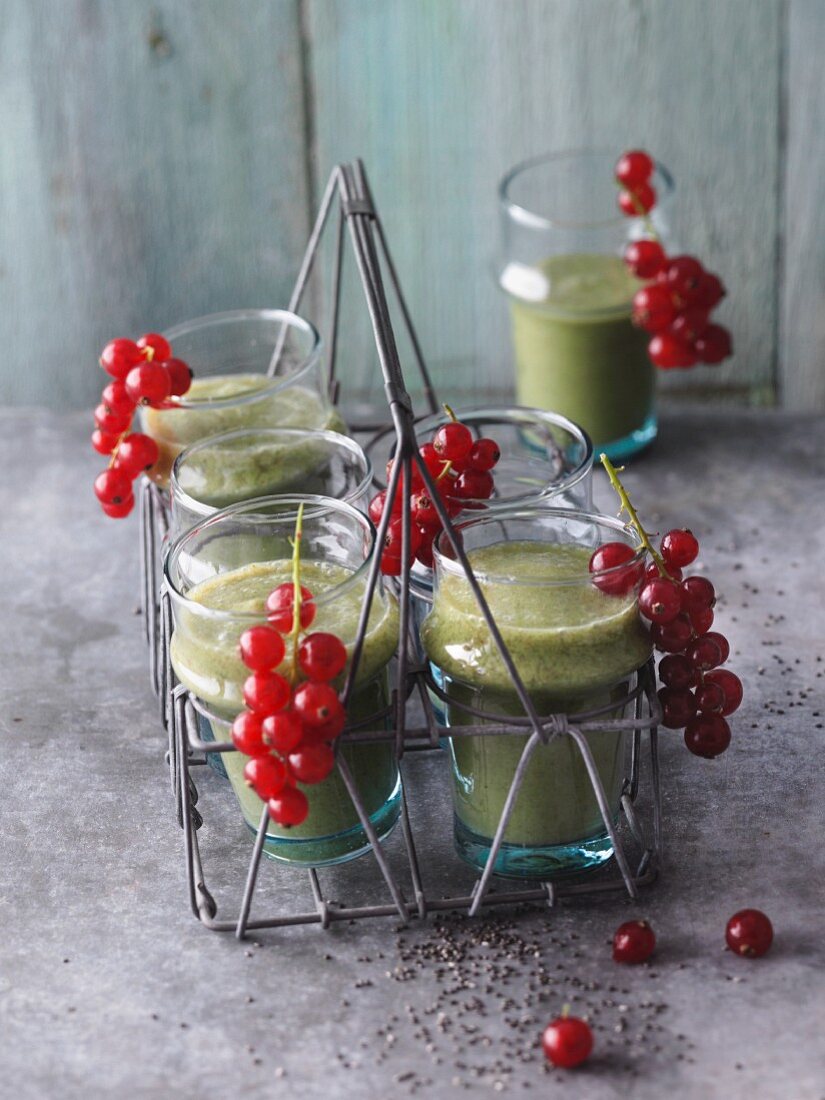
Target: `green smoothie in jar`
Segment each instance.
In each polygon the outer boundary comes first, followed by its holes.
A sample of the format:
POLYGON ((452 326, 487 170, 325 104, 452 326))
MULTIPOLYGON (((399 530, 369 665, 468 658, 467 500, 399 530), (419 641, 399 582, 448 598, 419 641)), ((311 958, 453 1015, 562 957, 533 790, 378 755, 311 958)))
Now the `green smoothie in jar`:
MULTIPOLYGON (((623 597, 607 596, 591 583, 588 566, 593 546, 517 538, 468 548, 469 559, 517 669, 539 715, 574 714, 615 704, 608 714, 621 718, 634 673, 650 656, 650 639, 638 616, 634 589, 623 597)), ((528 766, 496 863, 497 874, 540 878, 600 865, 612 855, 612 846, 576 742, 568 736, 538 747, 528 766)), ((459 709, 462 704, 505 719, 525 712, 460 566, 439 560, 433 610, 422 626, 422 639, 428 658, 441 675, 450 702, 446 706, 448 726, 498 724, 495 719, 478 719, 459 709)), ((449 742, 453 779, 456 843, 459 853, 476 867, 485 863, 527 736, 507 735, 452 737, 449 742)), ((585 735, 614 817, 618 812, 626 765, 627 734, 604 730, 585 735)), ((507 530, 506 512, 487 524, 507 530)), ((531 525, 520 521, 509 525, 526 533, 531 525)), ((472 524, 462 530, 466 541, 471 541, 472 524)), ((594 516, 594 529, 604 519, 594 516)))

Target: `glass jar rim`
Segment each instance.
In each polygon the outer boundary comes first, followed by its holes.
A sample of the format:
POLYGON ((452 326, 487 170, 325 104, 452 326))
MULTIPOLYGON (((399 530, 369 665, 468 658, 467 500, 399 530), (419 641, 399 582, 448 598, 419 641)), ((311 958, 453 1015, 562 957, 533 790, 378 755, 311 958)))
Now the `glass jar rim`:
MULTIPOLYGON (((585 147, 553 151, 528 158, 516 164, 501 178, 498 188, 499 203, 507 216, 526 228, 552 230, 571 230, 604 229, 635 221, 618 212, 608 218, 593 220, 567 220, 550 217, 532 210, 514 201, 509 193, 512 184, 527 171, 541 166, 574 158, 593 157, 610 159, 613 164, 617 158, 613 151, 603 148, 589 148, 585 147)), ((657 160, 654 170, 660 177, 659 194, 660 203, 669 199, 675 188, 673 177, 667 168, 657 160)))
POLYGON ((217 409, 255 402, 299 381, 318 361, 322 348, 322 341, 315 325, 291 311, 279 309, 242 309, 207 314, 178 324, 164 331, 162 335, 174 346, 174 341, 195 331, 232 323, 256 320, 269 321, 286 325, 300 331, 311 338, 311 346, 302 363, 286 377, 272 377, 270 383, 250 393, 220 399, 176 397, 171 399, 167 411, 177 408, 194 409, 217 409))
POLYGON ((169 548, 163 563, 164 581, 173 600, 177 600, 189 610, 215 620, 246 622, 261 622, 261 613, 210 608, 191 599, 176 585, 172 575, 173 564, 181 555, 187 542, 212 527, 217 526, 227 520, 248 518, 251 523, 259 523, 263 520, 294 521, 300 504, 311 506, 304 511, 304 520, 328 513, 339 513, 355 520, 369 538, 369 551, 359 566, 343 581, 312 597, 317 607, 332 601, 354 587, 369 567, 375 550, 376 530, 369 517, 345 501, 313 494, 294 494, 265 496, 231 505, 212 514, 202 522, 188 529, 176 538, 169 548), (295 504, 295 511, 280 512, 275 515, 254 510, 275 503, 282 505, 295 504))
MULTIPOLYGON (((607 569, 587 572, 559 579, 523 578, 504 573, 473 569, 474 576, 481 583, 491 583, 503 585, 520 585, 539 588, 568 587, 592 582, 596 578, 610 578, 620 575, 623 571, 643 563, 647 551, 638 532, 632 525, 616 518, 595 512, 563 508, 550 508, 539 505, 493 508, 481 515, 460 522, 454 525, 457 532, 461 533, 469 528, 487 523, 501 523, 510 520, 526 520, 538 518, 551 518, 559 520, 572 520, 594 524, 631 537, 635 552, 629 560, 607 569)), ((449 548, 446 532, 442 530, 433 544, 434 558, 437 566, 446 573, 455 576, 466 577, 463 567, 457 559, 447 557, 440 545, 442 538, 449 548)))
MULTIPOLYGON (((364 474, 357 487, 349 494, 339 499, 349 504, 349 497, 356 498, 366 491, 372 482, 373 474, 371 461, 361 446, 353 439, 340 433, 322 429, 282 428, 242 428, 211 436, 196 441, 180 452, 174 461, 170 477, 170 491, 173 497, 191 512, 206 517, 214 515, 218 510, 195 499, 180 486, 177 475, 178 469, 191 455, 199 450, 246 436, 262 435, 268 437, 287 436, 293 439, 311 437, 333 443, 362 460, 365 466, 364 474)), ((240 501, 235 504, 242 504, 248 501, 240 501)))

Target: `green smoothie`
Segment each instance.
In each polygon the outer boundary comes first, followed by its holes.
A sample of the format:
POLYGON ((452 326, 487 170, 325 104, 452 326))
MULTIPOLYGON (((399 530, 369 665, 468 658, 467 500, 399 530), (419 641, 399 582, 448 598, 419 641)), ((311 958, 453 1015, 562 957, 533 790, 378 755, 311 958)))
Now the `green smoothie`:
POLYGON ((142 429, 158 443, 161 456, 151 472, 151 477, 163 486, 167 485, 173 461, 184 448, 200 439, 241 428, 270 427, 327 429, 346 432, 346 426, 337 410, 329 405, 316 391, 300 385, 276 387, 274 380, 262 374, 246 373, 195 378, 180 407, 164 409, 143 408, 142 413, 142 429))
POLYGON ((653 431, 655 370, 647 355, 648 334, 631 323, 631 299, 640 285, 617 256, 584 253, 551 257, 537 267, 533 300, 510 295, 518 404, 560 412, 588 431, 597 453, 637 432, 653 431))
MULTIPOLYGON (((632 597, 608 597, 586 581, 591 550, 580 546, 533 542, 505 542, 469 551, 476 574, 490 573, 491 579, 478 578, 508 649, 539 713, 577 713, 615 702, 618 717, 631 674, 647 660, 651 646, 632 597), (494 580, 504 574, 518 579, 519 584, 494 580)), ((497 867, 498 873, 543 876, 578 866, 596 865, 612 853, 584 764, 572 738, 562 737, 535 751, 511 816, 497 867)), ((422 626, 422 639, 428 658, 441 672, 450 699, 494 714, 520 716, 525 713, 464 576, 444 575, 438 587, 432 611, 422 626)), ((459 852, 476 864, 484 864, 526 737, 516 735, 450 739, 459 852)), ((626 736, 601 731, 585 735, 612 809, 617 813, 625 766, 626 736)), ((447 723, 452 726, 486 723, 447 705, 447 723)))
MULTIPOLYGON (((216 740, 228 741, 231 719, 243 708, 242 683, 248 673, 238 656, 239 615, 259 615, 264 622, 264 601, 273 588, 292 577, 292 563, 287 560, 251 563, 202 581, 186 594, 189 602, 227 615, 223 617, 203 614, 184 606, 179 610, 171 645, 171 659, 177 678, 212 710, 225 717, 225 721, 211 723, 216 740)), ((324 782, 304 788, 309 801, 309 816, 303 824, 286 830, 270 821, 265 850, 272 858, 308 866, 340 861, 360 854, 368 843, 354 807, 336 769, 324 782)), ((386 706, 388 695, 386 666, 396 649, 398 625, 397 607, 391 598, 376 596, 369 620, 354 693, 347 713, 351 721, 365 718, 386 706)), ((383 742, 372 745, 352 745, 341 748, 379 836, 387 834, 397 819, 399 808, 399 776, 392 743, 383 742)), ((350 651, 355 638, 365 587, 364 579, 351 580, 351 574, 343 566, 309 561, 302 563, 302 582, 317 596, 350 580, 351 584, 326 602, 321 601, 311 630, 337 633, 350 651)), ((223 754, 223 762, 247 823, 257 831, 263 804, 242 779, 247 756, 235 752, 223 754)))

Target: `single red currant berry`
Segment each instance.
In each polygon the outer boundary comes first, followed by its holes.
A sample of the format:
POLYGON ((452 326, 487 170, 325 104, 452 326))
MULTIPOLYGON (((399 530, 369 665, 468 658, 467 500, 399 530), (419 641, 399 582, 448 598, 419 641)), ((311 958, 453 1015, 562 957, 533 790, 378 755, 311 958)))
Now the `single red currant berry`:
POLYGON ((94 450, 103 455, 110 455, 119 442, 120 435, 116 433, 107 433, 96 427, 92 434, 91 440, 94 450))
MULTIPOLYGON (((282 633, 288 633, 292 631, 294 622, 294 586, 292 582, 284 582, 271 592, 267 598, 266 603, 267 618, 271 626, 282 633)), ((300 627, 307 630, 314 620, 317 609, 312 593, 305 587, 301 585, 300 627)))
POLYGON ((716 599, 714 586, 707 578, 695 575, 684 580, 681 585, 681 595, 682 609, 688 613, 711 608, 715 605, 716 599))
POLYGON ((147 333, 140 337, 137 343, 137 347, 145 353, 147 349, 151 349, 152 353, 151 359, 156 362, 166 361, 171 357, 172 351, 171 345, 162 335, 154 333, 147 333))
POLYGON ((109 518, 124 518, 130 514, 134 507, 135 503, 134 496, 131 495, 119 503, 110 503, 112 504, 102 503, 101 506, 103 511, 109 518))
POLYGON ((334 741, 343 731, 346 723, 346 712, 340 702, 337 708, 333 708, 325 721, 313 727, 306 727, 304 734, 304 744, 315 744, 334 741))
POLYGON ((639 289, 633 297, 632 308, 632 319, 634 324, 652 333, 658 333, 668 328, 676 316, 676 310, 669 292, 665 287, 654 284, 639 289))
POLYGON ((268 809, 271 819, 283 827, 288 828, 302 824, 307 818, 309 811, 309 803, 305 794, 297 788, 290 786, 285 786, 278 796, 268 799, 268 809))
POLYGON ((501 457, 501 452, 498 444, 492 439, 483 437, 474 443, 469 456, 469 465, 472 470, 481 471, 490 471, 496 466, 501 457))
POLYGON ((709 607, 689 612, 689 617, 694 630, 697 636, 701 636, 709 632, 714 620, 714 612, 709 607))
POLYGON ((696 690, 696 701, 698 711, 704 713, 722 713, 725 701, 724 691, 719 684, 704 681, 696 690))
POLYGON ((267 755, 253 757, 246 764, 243 771, 245 783, 253 789, 260 799, 265 801, 280 794, 285 785, 287 777, 286 769, 282 761, 269 752, 267 755))
POLYGON ((469 429, 463 424, 451 421, 437 429, 433 437, 432 444, 434 449, 439 456, 452 462, 458 462, 467 458, 472 450, 473 442, 473 436, 469 429))
POLYGON ((692 691, 685 689, 678 689, 669 687, 659 689, 658 696, 663 712, 662 724, 669 729, 684 729, 690 720, 695 717, 697 710, 696 699, 692 691))
POLYGON ((193 373, 187 363, 179 359, 171 358, 166 360, 161 364, 168 373, 170 381, 170 395, 175 396, 182 396, 187 393, 191 386, 193 373))
POLYGON ((142 361, 142 353, 135 342, 124 338, 118 338, 107 343, 100 356, 100 364, 106 372, 114 378, 123 380, 132 368, 142 361))
POLYGON ((721 649, 711 635, 707 634, 692 641, 686 648, 685 655, 695 668, 703 672, 713 669, 722 663, 721 654, 721 649))
POLYGON ((704 677, 704 683, 720 687, 724 695, 724 702, 721 712, 722 716, 728 716, 737 710, 741 704, 743 697, 743 688, 740 678, 727 669, 715 669, 706 673, 704 677))
POLYGON ((631 150, 623 153, 617 162, 615 168, 615 177, 618 183, 629 188, 648 181, 654 170, 654 163, 650 155, 641 150, 631 150))
POLYGON ((620 191, 618 198, 618 203, 622 213, 629 217, 640 217, 649 212, 655 205, 657 196, 654 188, 649 183, 639 183, 634 186, 632 190, 628 189, 620 191))
POLYGON ((727 638, 722 634, 718 632, 710 632, 704 636, 710 639, 719 647, 720 653, 720 664, 724 664, 730 656, 730 646, 727 638))
POLYGON ((626 543, 616 541, 603 544, 592 553, 589 563, 589 570, 593 575, 592 582, 600 591, 611 596, 623 596, 632 592, 643 576, 643 566, 639 561, 628 565, 636 556, 636 551, 626 543))
POLYGON ((660 679, 666 686, 678 689, 687 689, 695 686, 697 682, 697 673, 694 667, 683 654, 669 654, 661 659, 658 669, 660 679))
POLYGON ((94 483, 94 492, 100 502, 106 505, 114 505, 121 504, 133 495, 131 479, 121 471, 113 468, 109 468, 98 475, 94 483))
MULTIPOLYGON (((390 520, 384 540, 384 557, 401 558, 402 552, 403 522, 401 518, 395 518, 390 520)), ((411 557, 415 555, 420 539, 419 529, 415 525, 411 524, 409 536, 411 557)))
POLYGON ((651 621, 658 623, 665 623, 673 621, 681 611, 681 595, 679 586, 672 581, 661 576, 645 583, 639 592, 639 607, 642 614, 651 621))
MULTIPOLYGON (((651 561, 647 566, 645 570, 645 579, 653 579, 662 575, 657 562, 651 561)), ((679 583, 682 581, 682 570, 668 563, 667 570, 669 578, 679 583)))
POLYGON ((299 748, 289 755, 289 765, 293 775, 300 783, 313 784, 323 781, 330 773, 334 767, 335 759, 334 752, 328 744, 327 743, 310 744, 299 748))
POLYGON ((593 1038, 591 1029, 586 1021, 580 1018, 571 1016, 562 1016, 551 1021, 544 1030, 542 1037, 542 1045, 545 1056, 554 1066, 561 1068, 573 1068, 584 1062, 590 1055, 593 1045, 593 1038))
POLYGON ((664 332, 656 334, 648 345, 648 354, 654 366, 663 369, 689 368, 698 362, 698 357, 689 345, 669 332, 664 332))
POLYGON ((731 334, 725 327, 714 324, 710 324, 695 342, 694 346, 698 360, 706 364, 718 364, 733 354, 733 346, 731 334))
POLYGON ((709 323, 707 311, 694 307, 688 307, 678 313, 668 331, 675 338, 686 346, 691 347, 697 339, 706 329, 709 323))
POLYGON ((135 408, 135 404, 126 390, 124 381, 116 378, 106 386, 102 392, 101 402, 112 413, 131 416, 135 408))
POLYGON ((666 269, 666 285, 679 299, 687 303, 692 303, 692 297, 697 291, 705 274, 704 269, 699 261, 694 257, 687 255, 680 255, 669 260, 666 269))
POLYGON ((343 709, 337 693, 328 683, 304 682, 297 688, 293 697, 292 708, 306 726, 311 729, 325 726, 329 721, 337 716, 343 709))
POLYGON ((421 538, 416 553, 416 559, 423 565, 428 568, 432 568, 434 564, 433 547, 434 541, 438 534, 438 529, 434 528, 419 528, 421 538))
POLYGON ((713 758, 721 754, 728 748, 731 738, 730 728, 724 717, 714 714, 702 714, 698 715, 687 724, 684 736, 685 744, 692 754, 705 758, 713 758))
POLYGON ((262 728, 262 739, 264 744, 281 753, 287 754, 297 747, 304 735, 304 727, 299 717, 291 711, 282 711, 275 714, 269 715, 263 719, 262 728))
POLYGON ((231 729, 231 739, 237 750, 246 755, 252 757, 267 753, 268 749, 262 738, 262 725, 260 716, 250 711, 242 711, 233 721, 231 729))
POLYGON ((720 279, 714 274, 706 272, 702 277, 692 296, 693 305, 706 311, 712 311, 726 295, 726 289, 720 279))
POLYGON ((272 627, 260 625, 249 628, 241 634, 239 642, 241 660, 251 670, 255 672, 265 672, 277 668, 283 660, 285 655, 285 645, 282 635, 272 627))
POLYGON ((771 921, 762 911, 755 909, 744 909, 733 915, 727 922, 725 936, 728 947, 736 954, 751 958, 760 957, 768 951, 773 941, 773 929, 771 921))
POLYGON ((124 472, 133 479, 152 468, 159 459, 159 448, 154 439, 142 433, 132 433, 124 438, 118 448, 114 462, 114 466, 124 472))
POLYGON ((663 248, 657 241, 645 239, 631 242, 625 249, 623 257, 625 264, 636 277, 642 279, 652 278, 661 270, 666 261, 666 256, 663 248))
POLYGON ((692 563, 698 555, 699 549, 699 544, 692 532, 688 529, 675 529, 666 533, 661 540, 661 553, 667 567, 673 566, 682 567, 692 563))
MULTIPOLYGON (((387 491, 383 490, 370 500, 368 508, 368 513, 370 518, 376 526, 379 524, 386 505, 387 491)), ((400 514, 402 503, 401 493, 397 493, 393 503, 392 514, 400 514)))
POLYGON ((106 434, 120 435, 127 431, 132 421, 132 413, 114 412, 101 402, 96 408, 94 412, 95 425, 100 431, 106 434))
POLYGON ((152 407, 159 407, 169 398, 171 384, 169 375, 159 363, 145 362, 133 368, 126 377, 126 387, 127 391, 136 404, 148 405, 152 407))
POLYGON ((428 491, 425 489, 413 494, 411 498, 411 512, 414 523, 421 527, 441 527, 441 521, 428 491))
POLYGON ((452 487, 452 493, 461 500, 485 500, 490 498, 494 490, 494 481, 492 475, 489 471, 471 469, 467 469, 461 473, 452 487))
POLYGON ((689 643, 693 635, 693 629, 688 617, 681 612, 673 621, 662 624, 656 623, 652 624, 650 633, 652 642, 660 651, 668 653, 681 653, 689 643))
POLYGON ((647 920, 625 922, 618 927, 613 938, 612 955, 614 961, 622 963, 639 964, 648 960, 653 953, 656 943, 655 935, 647 920))
POLYGON ((263 715, 270 715, 282 710, 289 700, 291 692, 289 684, 285 678, 276 673, 270 672, 253 672, 243 683, 243 696, 246 706, 257 713, 263 715))
POLYGON ((319 681, 331 681, 343 672, 347 661, 347 650, 341 639, 331 633, 317 632, 307 636, 300 645, 298 653, 298 662, 301 672, 309 679, 319 681))
POLYGON ((402 558, 384 551, 381 556, 380 567, 381 573, 386 576, 400 576, 403 571, 403 565, 402 558))

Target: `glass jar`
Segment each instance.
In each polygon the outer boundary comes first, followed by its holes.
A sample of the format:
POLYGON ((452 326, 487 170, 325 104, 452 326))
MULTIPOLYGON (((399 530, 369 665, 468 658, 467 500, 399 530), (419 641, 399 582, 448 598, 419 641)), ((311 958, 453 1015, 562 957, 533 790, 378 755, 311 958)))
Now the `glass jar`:
MULTIPOLYGON (((631 299, 641 284, 628 272, 621 257, 628 241, 646 236, 645 219, 624 217, 618 209, 614 170, 616 156, 606 151, 578 150, 551 154, 520 163, 505 176, 499 187, 503 248, 497 277, 510 302, 518 402, 559 412, 582 426, 591 437, 597 454, 604 450, 613 461, 624 459, 648 445, 656 437, 655 370, 646 352, 650 336, 631 323, 631 299)), ((652 182, 659 197, 650 220, 668 250, 667 220, 674 184, 667 170, 657 164, 652 182)))
MULTIPOLYGON (((292 577, 291 546, 298 506, 303 502, 302 583, 313 592, 317 612, 310 630, 335 632, 352 651, 366 586, 368 561, 374 551, 375 533, 369 519, 348 504, 321 496, 296 496, 253 500, 219 511, 178 538, 166 557, 165 574, 171 598, 174 624, 170 655, 176 676, 210 712, 211 735, 218 741, 229 741, 232 718, 243 709, 242 684, 248 673, 239 656, 238 641, 243 629, 265 621, 265 598, 273 588, 292 577), (267 507, 278 504, 279 511, 266 515, 267 507)), ((264 850, 273 859, 299 866, 316 866, 347 861, 370 849, 367 837, 336 769, 323 782, 306 788, 311 812, 303 824, 286 830, 270 820, 264 850)), ((396 602, 378 580, 354 690, 348 709, 348 721, 357 722, 374 716, 381 727, 389 698, 387 665, 397 649, 398 619, 396 602)), ((340 746, 379 838, 386 835, 397 821, 400 807, 400 777, 391 741, 340 746)), ((239 752, 224 753, 222 758, 247 826, 257 832, 263 804, 242 779, 246 757, 239 752)), ((341 688, 344 676, 333 685, 341 688)))
MULTIPOLYGON (((635 674, 650 656, 650 641, 636 608, 644 553, 634 531, 617 520, 587 512, 533 506, 495 510, 459 525, 463 544, 488 604, 538 714, 578 714, 605 707, 606 720, 624 716, 635 674), (629 564, 609 573, 627 580, 622 595, 607 595, 597 587, 587 565, 595 547, 606 541, 624 541, 636 551, 629 564)), ((496 874, 541 878, 600 865, 612 856, 612 845, 574 739, 563 736, 538 747, 528 767, 496 863, 496 874)), ((525 712, 458 561, 443 534, 436 544, 434 607, 421 628, 422 643, 446 693, 445 718, 447 727, 499 724, 510 718, 523 723, 525 712), (481 719, 465 710, 468 706, 484 713, 481 719)), ((461 856, 476 867, 484 866, 527 735, 513 733, 448 738, 453 782, 456 848, 461 856)), ((613 814, 618 814, 626 764, 627 735, 613 730, 585 734, 613 814)))
POLYGON ((148 476, 166 488, 175 457, 186 447, 205 437, 243 428, 274 427, 346 430, 342 419, 329 400, 326 372, 321 357, 321 341, 312 324, 284 310, 240 310, 209 315, 186 322, 165 332, 176 358, 186 361, 194 373, 191 389, 182 397, 174 398, 167 409, 141 408, 141 429, 158 443, 161 455, 148 476), (278 344, 282 347, 273 377, 267 373, 278 344))
POLYGON ((202 440, 188 447, 175 458, 171 478, 170 539, 220 509, 253 498, 276 494, 309 493, 345 501, 360 509, 365 505, 372 476, 371 466, 363 450, 354 440, 337 432, 296 429, 269 429, 259 428, 225 433, 202 440))

